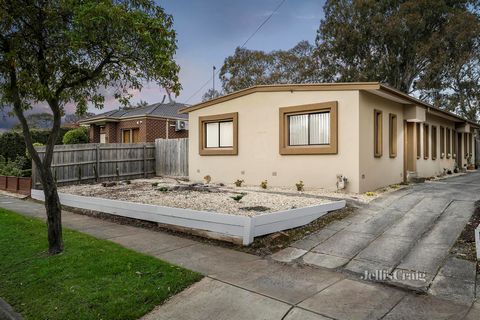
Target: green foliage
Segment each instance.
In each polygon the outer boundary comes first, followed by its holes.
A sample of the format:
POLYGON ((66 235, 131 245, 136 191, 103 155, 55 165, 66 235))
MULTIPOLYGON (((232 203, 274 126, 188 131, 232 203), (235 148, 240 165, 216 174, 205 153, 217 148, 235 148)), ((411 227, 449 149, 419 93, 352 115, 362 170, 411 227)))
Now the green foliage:
POLYGON ((230 197, 237 202, 240 202, 242 198, 246 195, 246 193, 243 193, 233 196, 230 197))
POLYGON ((234 183, 236 187, 241 187, 244 182, 244 180, 242 179, 237 179, 234 183))
POLYGON ((313 58, 313 51, 314 47, 306 41, 301 41, 292 49, 285 51, 280 50, 267 53, 263 51, 240 48, 236 49, 234 54, 226 58, 220 72, 219 76, 222 83, 223 90, 227 93, 247 88, 256 85, 287 83, 303 83, 315 81, 318 77, 318 67, 316 62, 313 58))
POLYGON ((267 189, 267 186, 268 182, 269 181, 265 180, 260 183, 260 187, 263 189, 267 189))
POLYGON ((209 89, 208 89, 202 97, 202 102, 208 101, 219 97, 223 95, 218 91, 211 88, 209 89))
POLYGON ((0 175, 7 176, 14 176, 18 177, 29 176, 31 175, 31 170, 26 169, 28 161, 25 157, 19 156, 14 160, 10 160, 0 155, 0 175))
MULTIPOLYGON (((47 113, 37 113, 33 114, 30 114, 25 116, 25 117, 30 129, 36 129, 43 130, 50 129, 53 125, 53 117, 51 114, 47 113)), ((20 123, 18 123, 13 126, 14 131, 15 130, 22 130, 20 123)))
POLYGON ((375 192, 369 191, 365 193, 365 195, 371 197, 371 196, 375 196, 377 194, 375 192))
POLYGON ((87 128, 83 127, 73 129, 66 132, 63 138, 63 144, 67 145, 68 144, 75 144, 88 143, 89 141, 88 133, 87 128))
POLYGON ((156 189, 159 191, 165 193, 169 191, 169 188, 165 186, 162 186, 156 189))
POLYGON ((300 191, 304 191, 304 184, 302 180, 299 181, 299 182, 295 184, 297 191, 302 192, 300 191))
MULTIPOLYGON (((18 156, 24 156, 26 148, 25 141, 24 137, 22 132, 14 131, 9 131, 0 134, 0 155, 1 155, 8 159, 13 160, 18 156)), ((47 141, 51 131, 43 130, 31 130, 31 135, 33 142, 38 144, 45 145, 47 141)), ((62 128, 60 130, 60 135, 57 140, 55 144, 62 144, 63 135, 69 130, 62 128)))
POLYGON ((456 111, 472 120, 478 116, 479 109, 478 100, 480 96, 480 45, 479 36, 480 24, 477 0, 465 0, 457 1, 435 0, 371 1, 333 0, 326 2, 324 9, 325 18, 321 21, 316 40, 316 55, 321 67, 322 80, 346 82, 359 81, 380 81, 407 93, 415 92, 422 98, 440 107, 456 111))
POLYGON ((102 240, 68 229, 63 232, 67 249, 63 254, 52 256, 44 253, 47 243, 45 222, 36 219, 28 218, 0 208, 0 284, 0 296, 9 302, 26 319, 138 319, 168 298, 183 290, 194 282, 200 280, 202 276, 198 274, 146 255, 138 253, 111 242, 102 240))

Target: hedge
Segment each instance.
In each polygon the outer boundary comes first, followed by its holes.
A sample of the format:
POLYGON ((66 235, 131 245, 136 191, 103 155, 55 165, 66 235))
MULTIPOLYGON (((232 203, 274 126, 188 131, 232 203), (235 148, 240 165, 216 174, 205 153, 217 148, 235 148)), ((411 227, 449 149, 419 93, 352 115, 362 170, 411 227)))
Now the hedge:
POLYGON ((87 129, 85 127, 81 127, 79 128, 73 129, 64 134, 63 140, 63 144, 78 144, 87 143, 89 142, 89 138, 87 129))
MULTIPOLYGON (((25 156, 26 148, 24 138, 22 133, 17 131, 10 131, 0 134, 0 155, 4 157, 5 159, 14 160, 19 156, 25 156)), ((48 130, 31 130, 32 139, 34 143, 40 143, 45 145, 51 132, 48 130)), ((69 129, 61 128, 59 136, 55 144, 62 144, 63 137, 69 129)))

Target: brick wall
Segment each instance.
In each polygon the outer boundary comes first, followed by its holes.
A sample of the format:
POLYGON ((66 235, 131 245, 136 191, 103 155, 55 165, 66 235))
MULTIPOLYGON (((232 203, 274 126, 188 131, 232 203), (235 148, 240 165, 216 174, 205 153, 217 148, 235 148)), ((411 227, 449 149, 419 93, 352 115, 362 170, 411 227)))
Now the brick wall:
POLYGON ((158 138, 171 139, 184 138, 188 138, 188 130, 175 131, 175 126, 176 120, 170 119, 148 118, 138 118, 140 119, 122 121, 115 123, 114 122, 106 123, 105 127, 100 131, 100 126, 94 125, 90 125, 89 135, 90 137, 90 142, 95 143, 100 143, 100 133, 105 133, 107 143, 122 143, 122 130, 127 129, 139 129, 139 142, 153 142, 158 138))
POLYGON ((89 141, 92 143, 99 143, 100 141, 100 127, 94 124, 91 124, 89 128, 89 141))

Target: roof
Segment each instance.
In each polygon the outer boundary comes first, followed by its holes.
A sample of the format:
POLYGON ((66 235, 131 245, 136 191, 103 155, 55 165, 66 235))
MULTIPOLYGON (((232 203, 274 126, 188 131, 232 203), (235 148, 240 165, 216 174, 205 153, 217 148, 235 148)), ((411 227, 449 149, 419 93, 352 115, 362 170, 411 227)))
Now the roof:
POLYGON ((174 102, 168 103, 158 103, 146 106, 128 109, 118 109, 109 111, 84 119, 78 122, 84 124, 107 121, 108 122, 114 122, 132 118, 145 117, 153 117, 177 119, 186 119, 189 117, 185 114, 180 114, 179 110, 188 106, 185 104, 174 102))
POLYGON ((254 93, 260 92, 309 91, 344 91, 359 90, 366 91, 403 104, 419 105, 436 112, 448 118, 453 118, 457 121, 466 122, 471 124, 476 127, 480 127, 478 123, 468 120, 453 113, 439 108, 413 97, 398 90, 377 82, 350 82, 346 83, 330 83, 288 84, 262 85, 254 86, 225 95, 208 101, 189 106, 180 110, 179 113, 187 113, 213 105, 237 98, 254 93))

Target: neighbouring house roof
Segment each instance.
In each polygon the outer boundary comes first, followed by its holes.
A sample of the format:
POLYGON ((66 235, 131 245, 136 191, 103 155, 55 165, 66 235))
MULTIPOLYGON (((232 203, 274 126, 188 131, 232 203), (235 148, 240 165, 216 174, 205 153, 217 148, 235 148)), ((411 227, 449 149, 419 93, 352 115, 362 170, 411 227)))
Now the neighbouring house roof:
POLYGON ((244 89, 204 102, 183 108, 178 112, 183 113, 187 113, 240 97, 258 92, 311 91, 349 91, 353 90, 366 91, 396 102, 407 105, 417 105, 425 107, 427 110, 436 112, 440 116, 446 117, 458 122, 466 122, 478 128, 479 124, 459 116, 451 112, 441 109, 386 85, 376 82, 351 82, 349 83, 329 83, 295 84, 259 85, 244 89))
POLYGON ((160 103, 134 108, 112 110, 78 121, 82 124, 88 124, 100 122, 116 122, 133 118, 146 117, 151 117, 175 119, 188 119, 187 115, 179 113, 178 111, 188 106, 185 104, 174 102, 169 103, 160 103))

